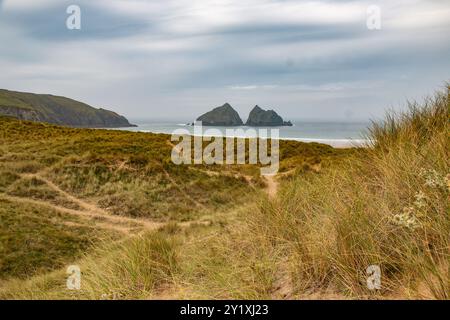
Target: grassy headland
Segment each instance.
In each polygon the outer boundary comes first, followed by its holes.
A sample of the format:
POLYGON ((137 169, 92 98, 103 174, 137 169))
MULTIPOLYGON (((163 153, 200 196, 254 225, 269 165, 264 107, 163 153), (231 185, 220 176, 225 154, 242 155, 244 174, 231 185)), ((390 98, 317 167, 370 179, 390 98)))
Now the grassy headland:
POLYGON ((38 94, 12 91, 0 89, 0 115, 12 116, 22 120, 29 120, 76 127, 99 127, 103 128, 116 127, 128 127, 132 126, 127 119, 112 111, 92 107, 84 103, 64 97, 45 94, 38 94))

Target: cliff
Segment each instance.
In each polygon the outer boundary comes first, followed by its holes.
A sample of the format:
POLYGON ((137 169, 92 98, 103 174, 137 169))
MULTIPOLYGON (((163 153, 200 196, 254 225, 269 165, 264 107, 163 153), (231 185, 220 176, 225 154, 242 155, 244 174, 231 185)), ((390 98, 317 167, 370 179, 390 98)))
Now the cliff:
POLYGON ((26 120, 44 122, 61 125, 76 127, 101 127, 105 128, 122 127, 130 127, 135 125, 130 124, 126 118, 112 111, 94 108, 84 103, 64 97, 58 96, 18 92, 0 89, 0 114, 17 118, 22 120, 26 120))

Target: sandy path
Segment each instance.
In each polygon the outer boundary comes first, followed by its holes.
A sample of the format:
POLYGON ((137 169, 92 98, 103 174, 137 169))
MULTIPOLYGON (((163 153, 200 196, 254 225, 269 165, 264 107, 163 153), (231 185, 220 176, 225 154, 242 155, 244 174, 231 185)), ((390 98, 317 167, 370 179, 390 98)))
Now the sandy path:
POLYGON ((42 181, 55 191, 63 196, 70 201, 80 206, 84 210, 78 210, 70 209, 60 206, 54 205, 45 201, 18 197, 6 196, 17 201, 26 202, 44 206, 71 214, 90 218, 96 224, 103 228, 107 228, 125 233, 130 233, 133 229, 142 228, 154 230, 164 225, 165 224, 148 220, 114 215, 101 208, 76 197, 63 190, 51 181, 40 174, 22 174, 21 178, 34 178, 42 181))
POLYGON ((85 210, 91 212, 95 212, 99 214, 105 215, 109 215, 109 213, 95 205, 87 202, 76 197, 70 194, 63 190, 58 186, 43 176, 39 174, 22 174, 24 175, 20 175, 24 178, 35 178, 44 182, 55 191, 59 193, 72 202, 75 203, 85 210))
POLYGON ((25 203, 45 207, 57 211, 76 216, 88 219, 90 223, 100 228, 115 231, 127 234, 131 231, 129 227, 122 226, 117 223, 114 219, 110 220, 104 216, 84 211, 71 209, 55 205, 44 201, 7 195, 5 194, 0 194, 0 198, 2 198, 14 202, 25 203))
MULTIPOLYGON (((72 202, 77 204, 83 210, 72 209, 50 203, 47 201, 9 195, 1 193, 0 197, 13 202, 26 203, 39 206, 43 206, 57 211, 80 217, 90 225, 100 228, 118 232, 129 235, 143 230, 156 230, 168 224, 164 222, 157 222, 140 218, 135 218, 113 215, 101 208, 76 197, 63 190, 51 181, 38 173, 36 174, 22 174, 21 177, 26 179, 35 178, 45 183, 51 188, 72 202)), ((200 219, 191 221, 176 223, 181 227, 185 228, 195 224, 209 225, 212 222, 200 219)), ((80 225, 82 224, 67 222, 67 225, 80 225)))
MULTIPOLYGON (((266 192, 270 198, 274 198, 276 195, 278 191, 279 184, 277 180, 276 181, 276 176, 268 176, 270 175, 262 177, 266 180, 267 186, 265 189, 266 192)), ((223 175, 219 172, 218 172, 207 170, 203 170, 194 168, 190 168, 188 169, 197 170, 203 172, 210 176, 218 176, 223 175)), ((244 177, 247 181, 249 183, 250 183, 252 178, 251 176, 235 174, 234 176, 237 178, 240 176, 244 177)), ((178 185, 176 183, 165 170, 164 171, 169 180, 176 185, 178 185)), ((200 203, 198 203, 182 190, 179 191, 181 192, 192 201, 198 204, 200 203)), ((170 140, 166 143, 171 147, 176 147, 170 140)), ((285 172, 287 173, 283 173, 283 174, 287 174, 290 172, 285 172)))

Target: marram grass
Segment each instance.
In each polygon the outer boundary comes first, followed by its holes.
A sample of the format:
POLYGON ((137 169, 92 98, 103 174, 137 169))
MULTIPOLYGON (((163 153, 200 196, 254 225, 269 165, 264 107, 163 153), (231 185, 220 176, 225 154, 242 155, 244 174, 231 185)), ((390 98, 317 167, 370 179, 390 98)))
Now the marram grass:
MULTIPOLYGON (((384 122, 374 123, 367 133, 372 142, 366 149, 333 155, 328 164, 313 149, 286 143, 280 152, 286 156, 281 165, 283 171, 277 196, 271 198, 259 190, 254 191, 237 206, 229 207, 214 204, 194 193, 194 198, 208 206, 208 223, 183 224, 183 219, 175 219, 158 230, 116 240, 99 241, 81 257, 74 257, 82 270, 82 289, 76 292, 65 289, 66 274, 64 268, 36 275, 25 280, 11 279, 0 282, 0 298, 89 299, 217 298, 246 299, 254 298, 273 299, 449 299, 450 219, 450 180, 449 151, 450 87, 422 103, 410 103, 409 111, 399 114, 389 114, 384 122), (367 269, 377 265, 381 271, 381 286, 379 290, 370 290, 367 285, 367 269)), ((85 154, 64 158, 76 149, 85 150, 98 143, 81 139, 80 144, 60 147, 58 154, 39 154, 26 166, 20 165, 27 146, 15 150, 16 162, 6 164, 14 169, 0 178, 0 190, 22 191, 29 185, 17 184, 19 174, 43 169, 46 161, 54 166, 55 172, 47 174, 66 189, 82 197, 94 200, 99 193, 126 196, 104 204, 110 206, 121 205, 129 191, 154 188, 141 180, 136 186, 132 181, 137 175, 126 167, 144 166, 152 176, 158 176, 162 166, 151 165, 154 158, 135 157, 133 161, 117 146, 117 140, 126 138, 116 133, 102 133, 104 145, 97 156, 85 154), (126 160, 120 181, 110 176, 105 168, 112 165, 117 157, 126 160)), ((244 189, 240 182, 226 179, 214 186, 219 190, 244 189)), ((173 168, 176 179, 199 177, 196 170, 185 171, 173 168)), ((146 211, 125 203, 123 208, 131 216, 146 211)), ((2 159, 13 157, 10 147, 0 149, 2 159)), ((130 153, 139 153, 144 144, 132 143, 130 153)), ((52 130, 39 133, 58 139, 59 135, 52 130)), ((32 184, 39 196, 45 191, 32 184)), ((82 131, 74 131, 74 136, 83 136, 82 131)), ((208 178, 202 176, 207 186, 208 178)))

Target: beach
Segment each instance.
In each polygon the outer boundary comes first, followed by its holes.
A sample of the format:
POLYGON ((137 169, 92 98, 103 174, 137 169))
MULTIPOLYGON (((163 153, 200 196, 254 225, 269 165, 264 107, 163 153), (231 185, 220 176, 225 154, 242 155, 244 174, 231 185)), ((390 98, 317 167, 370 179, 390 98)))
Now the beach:
MULTIPOLYGON (((326 144, 336 148, 360 147, 366 145, 370 141, 363 136, 369 124, 368 122, 346 122, 338 121, 334 122, 304 121, 293 121, 293 127, 257 127, 241 126, 233 127, 203 126, 201 135, 206 136, 217 136, 220 131, 220 136, 227 137, 244 138, 253 137, 254 131, 250 131, 254 128, 258 137, 264 137, 264 131, 266 131, 269 137, 271 130, 278 129, 278 139, 283 140, 290 140, 310 143, 311 142, 326 144)), ((186 124, 190 121, 159 121, 132 119, 132 122, 137 124, 137 127, 121 128, 116 129, 136 132, 145 132, 169 134, 173 134, 180 129, 187 130, 186 134, 194 135, 198 135, 193 126, 186 124)))

